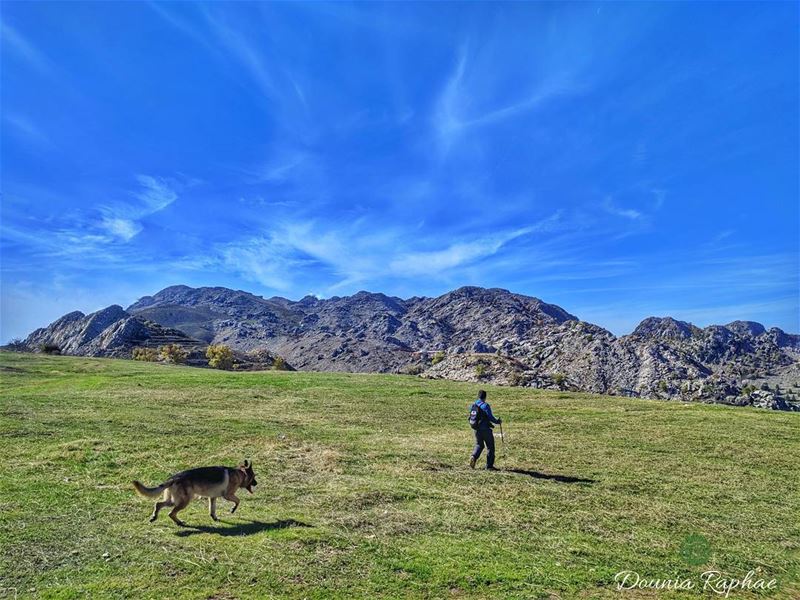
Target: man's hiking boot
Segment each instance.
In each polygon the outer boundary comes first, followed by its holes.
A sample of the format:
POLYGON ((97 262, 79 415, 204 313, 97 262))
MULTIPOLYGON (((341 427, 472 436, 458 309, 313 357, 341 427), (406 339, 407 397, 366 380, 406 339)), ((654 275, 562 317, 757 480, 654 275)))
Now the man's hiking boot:
POLYGON ((490 467, 488 465, 486 468, 487 471, 498 471, 500 470, 493 466, 490 467))
POLYGON ((476 459, 475 457, 471 457, 469 463, 470 468, 474 469, 476 464, 476 459))

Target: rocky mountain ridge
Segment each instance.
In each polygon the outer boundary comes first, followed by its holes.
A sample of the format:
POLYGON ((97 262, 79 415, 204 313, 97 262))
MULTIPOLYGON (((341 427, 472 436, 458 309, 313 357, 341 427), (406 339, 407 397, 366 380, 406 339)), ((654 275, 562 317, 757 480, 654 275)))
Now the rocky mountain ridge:
POLYGON ((793 379, 800 355, 800 336, 744 320, 702 328, 667 317, 651 317, 642 321, 631 334, 619 337, 542 300, 495 288, 464 287, 435 298, 397 298, 378 293, 360 292, 351 296, 322 299, 308 296, 296 302, 279 297, 263 298, 246 292, 217 287, 196 288, 172 286, 137 301, 125 310, 117 306, 86 316, 75 312, 32 334, 24 343, 31 348, 48 340, 70 354, 124 356, 136 345, 145 345, 160 335, 184 336, 186 344, 199 348, 210 343, 225 344, 240 352, 264 350, 281 356, 293 367, 304 370, 414 373, 422 376, 640 396, 757 405, 790 410, 796 408, 794 390, 800 395, 800 377, 793 379))
POLYGON ((79 311, 70 312, 44 328, 37 329, 28 336, 24 343, 29 349, 38 349, 45 346, 51 346, 61 354, 92 356, 103 356, 121 358, 130 358, 133 348, 138 347, 156 348, 168 344, 175 344, 182 347, 188 353, 195 352, 203 343, 188 336, 182 331, 159 324, 143 317, 126 312, 121 306, 114 305, 87 315, 79 311))

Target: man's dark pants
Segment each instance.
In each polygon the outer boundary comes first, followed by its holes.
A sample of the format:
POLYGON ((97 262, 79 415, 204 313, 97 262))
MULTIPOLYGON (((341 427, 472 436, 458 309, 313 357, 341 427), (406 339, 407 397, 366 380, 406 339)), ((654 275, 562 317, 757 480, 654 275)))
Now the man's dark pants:
POLYGON ((486 461, 486 467, 491 469, 494 465, 495 453, 495 443, 492 429, 487 427, 482 427, 475 430, 475 441, 476 441, 472 456, 476 461, 485 446, 487 450, 486 461))

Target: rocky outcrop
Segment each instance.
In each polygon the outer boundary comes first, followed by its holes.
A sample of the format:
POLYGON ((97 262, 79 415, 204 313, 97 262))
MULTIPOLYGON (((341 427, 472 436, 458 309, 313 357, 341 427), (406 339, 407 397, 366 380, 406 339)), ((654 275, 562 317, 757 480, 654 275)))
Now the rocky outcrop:
POLYGON ((261 351, 267 359, 249 363, 268 365, 279 355, 296 369, 334 371, 415 373, 430 377, 622 395, 755 405, 786 410, 798 407, 800 378, 782 374, 794 373, 800 358, 800 337, 745 320, 703 328, 668 317, 648 317, 629 335, 618 337, 598 326, 584 322, 559 307, 534 298, 495 288, 464 287, 435 298, 400 298, 369 292, 325 299, 309 296, 295 302, 281 297, 264 298, 239 290, 174 286, 138 300, 125 311, 118 305, 88 316, 72 312, 29 338, 30 345, 49 340, 72 354, 123 355, 131 346, 149 342, 157 326, 198 343, 228 344, 240 356, 261 351))
POLYGON ((33 351, 46 348, 50 351, 71 355, 129 358, 134 347, 146 347, 157 348, 166 344, 178 344, 191 355, 202 355, 205 344, 188 336, 183 332, 128 313, 119 306, 113 305, 97 312, 86 315, 78 311, 67 314, 44 328, 37 329, 24 340, 24 348, 33 351))

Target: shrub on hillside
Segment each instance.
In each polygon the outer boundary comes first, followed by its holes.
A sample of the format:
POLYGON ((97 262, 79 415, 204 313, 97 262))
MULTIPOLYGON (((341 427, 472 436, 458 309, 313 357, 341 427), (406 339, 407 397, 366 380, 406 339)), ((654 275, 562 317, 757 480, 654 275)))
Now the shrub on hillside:
POLYGON ((407 367, 405 373, 409 375, 417 375, 421 374, 424 370, 423 366, 418 364, 414 364, 407 367))
POLYGON ((564 385, 566 380, 566 376, 562 373, 555 373, 552 377, 553 382, 555 383, 560 390, 564 390, 564 385))
POLYGON ((443 351, 439 351, 434 354, 431 360, 431 365, 435 365, 443 361, 445 357, 445 353, 443 351))
POLYGON ((58 345, 50 343, 43 343, 38 347, 42 353, 49 354, 61 354, 60 348, 58 345))
POLYGON ((159 352, 155 348, 143 347, 135 347, 132 351, 132 356, 133 360, 143 361, 148 362, 155 362, 158 360, 159 352))
POLYGON ((510 385, 519 387, 522 386, 527 386, 530 382, 530 378, 522 373, 514 372, 509 376, 508 380, 510 385))
POLYGON ((226 370, 230 370, 233 366, 234 359, 233 352, 230 347, 220 344, 216 345, 210 345, 206 351, 209 367, 226 370))
POLYGON ((274 358, 273 368, 276 370, 287 370, 287 367, 285 359, 279 356, 278 356, 274 358))
POLYGON ((188 355, 178 344, 168 344, 161 347, 159 350, 160 355, 164 361, 174 364, 182 364, 186 362, 188 355))

